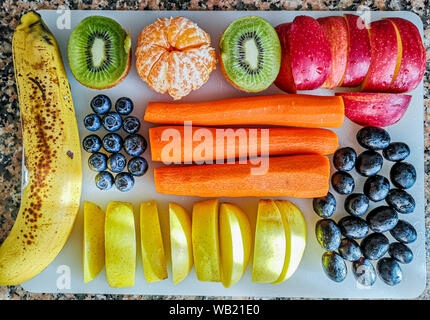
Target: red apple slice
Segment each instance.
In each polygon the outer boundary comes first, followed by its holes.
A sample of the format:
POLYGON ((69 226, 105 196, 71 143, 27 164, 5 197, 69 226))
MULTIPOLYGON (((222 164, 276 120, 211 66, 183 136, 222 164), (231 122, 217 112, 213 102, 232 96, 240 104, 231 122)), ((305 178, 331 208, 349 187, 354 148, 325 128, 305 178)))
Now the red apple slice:
POLYGON ((289 41, 289 36, 291 28, 292 23, 283 23, 285 24, 278 25, 275 29, 278 35, 281 45, 282 52, 281 55, 281 65, 280 70, 277 77, 275 81, 275 85, 282 90, 286 92, 292 93, 296 93, 297 91, 294 81, 291 66, 290 48, 289 41))
POLYGON ((290 44, 291 66, 294 80, 297 90, 311 90, 319 88, 328 77, 330 70, 331 58, 330 47, 323 30, 319 23, 314 18, 307 16, 297 16, 292 23, 289 40, 290 44))
POLYGON ((281 46, 283 51, 281 64, 282 66, 275 83, 279 88, 290 93, 294 93, 298 90, 311 90, 319 88, 327 78, 330 70, 331 58, 330 47, 323 30, 319 23, 313 18, 306 16, 297 16, 292 23, 282 24, 276 27, 281 42, 281 46))
POLYGON ((426 52, 422 42, 421 36, 415 25, 407 20, 400 18, 388 18, 395 26, 400 36, 402 47, 402 54, 399 69, 396 77, 389 88, 389 92, 394 92, 401 93, 411 91, 415 89, 421 81, 425 71, 426 65, 426 52))
POLYGON ((331 65, 329 74, 322 86, 322 88, 331 89, 335 89, 340 83, 345 73, 347 61, 348 49, 348 30, 345 18, 341 16, 331 16, 329 17, 319 18, 317 20, 323 29, 330 46, 331 56, 331 65))
POLYGON ((345 73, 342 81, 341 86, 346 87, 352 87, 360 85, 366 77, 370 64, 371 55, 369 34, 366 25, 362 18, 356 15, 346 14, 344 16, 347 23, 348 31, 348 52, 347 63, 345 73))
POLYGON ((411 99, 411 95, 405 95, 385 93, 375 93, 361 92, 359 93, 335 93, 339 96, 342 96, 345 109, 345 116, 357 124, 364 126, 371 126, 384 127, 392 125, 398 122, 404 115, 409 105, 411 99))
POLYGON ((400 65, 401 53, 401 41, 398 41, 399 37, 393 24, 388 20, 380 20, 370 23, 370 30, 371 56, 371 62, 368 73, 362 85, 361 89, 364 91, 387 91, 395 78, 400 65))

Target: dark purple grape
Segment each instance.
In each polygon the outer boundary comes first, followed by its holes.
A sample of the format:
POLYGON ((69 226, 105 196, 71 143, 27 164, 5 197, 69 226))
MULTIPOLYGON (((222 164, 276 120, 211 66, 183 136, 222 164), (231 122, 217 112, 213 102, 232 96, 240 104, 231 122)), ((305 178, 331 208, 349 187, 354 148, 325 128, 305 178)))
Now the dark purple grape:
POLYGON ((390 137, 387 131, 381 128, 369 126, 363 128, 358 131, 356 137, 359 144, 364 148, 371 150, 382 150, 388 147, 390 143, 390 137))
POLYGON ((336 209, 336 200, 333 195, 329 192, 326 196, 318 198, 314 198, 313 201, 313 208, 317 215, 324 218, 328 218, 332 216, 334 213, 336 209))

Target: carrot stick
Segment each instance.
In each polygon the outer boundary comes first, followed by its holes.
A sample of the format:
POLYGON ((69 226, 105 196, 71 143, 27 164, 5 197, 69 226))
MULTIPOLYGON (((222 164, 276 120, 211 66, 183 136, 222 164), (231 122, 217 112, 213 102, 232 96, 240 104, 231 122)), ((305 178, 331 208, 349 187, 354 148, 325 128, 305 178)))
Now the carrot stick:
POLYGON ((232 164, 220 164, 172 167, 171 166, 155 168, 154 173, 155 186, 158 193, 185 196, 214 197, 245 197, 249 196, 260 197, 275 197, 279 196, 305 198, 309 198, 325 196, 329 189, 330 164, 327 157, 319 155, 296 155, 296 156, 264 158, 268 161, 265 174, 256 174, 251 170, 258 167, 249 163, 245 164, 236 163, 232 164))
POLYGON ((228 99, 215 101, 191 103, 163 102, 149 102, 145 113, 144 120, 152 123, 173 124, 182 124, 186 121, 191 121, 195 125, 211 126, 246 125, 270 125, 304 127, 330 127, 337 128, 342 125, 344 117, 343 101, 340 97, 332 96, 319 96, 295 94, 287 95, 260 96, 228 99))
POLYGON ((337 134, 330 130, 313 128, 269 128, 265 129, 255 128, 246 128, 222 129, 206 127, 162 126, 149 129, 150 143, 152 160, 172 163, 199 162, 223 159, 234 159, 259 156, 263 154, 273 156, 299 154, 319 154, 324 155, 334 153, 338 146, 338 139, 337 134), (179 144, 173 146, 174 140, 179 144))

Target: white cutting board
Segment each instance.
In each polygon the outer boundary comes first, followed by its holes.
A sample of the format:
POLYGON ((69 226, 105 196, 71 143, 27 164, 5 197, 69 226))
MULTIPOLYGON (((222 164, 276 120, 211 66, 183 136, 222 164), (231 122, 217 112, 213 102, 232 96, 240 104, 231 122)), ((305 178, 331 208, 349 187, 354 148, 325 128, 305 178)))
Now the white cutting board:
MULTIPOLYGON (((404 280, 397 287, 389 287, 379 278, 371 289, 358 288, 351 270, 351 266, 348 262, 348 277, 341 283, 336 283, 328 279, 324 273, 321 264, 322 250, 315 238, 314 227, 319 217, 312 211, 312 200, 290 199, 302 209, 308 225, 308 243, 301 265, 291 279, 280 285, 251 283, 251 265, 238 284, 226 290, 220 283, 198 282, 193 269, 185 280, 174 287, 171 277, 163 281, 150 284, 145 281, 138 244, 136 282, 132 288, 109 288, 104 270, 90 283, 84 285, 82 267, 82 248, 83 214, 81 209, 72 233, 66 245, 54 262, 35 278, 23 284, 24 289, 32 292, 59 293, 82 293, 180 295, 241 296, 333 298, 411 298, 419 296, 424 290, 426 281, 425 256, 424 186, 423 97, 423 87, 422 82, 414 92, 408 111, 399 123, 388 129, 393 141, 404 141, 410 146, 411 154, 407 160, 416 167, 418 178, 414 187, 409 190, 416 201, 415 213, 401 217, 412 223, 418 231, 418 240, 410 246, 416 258, 410 265, 402 265, 404 280)), ((296 15, 308 15, 316 18, 333 15, 341 15, 346 12, 293 12, 285 11, 263 12, 207 12, 107 11, 73 11, 69 12, 42 10, 41 15, 58 42, 68 74, 77 116, 81 140, 90 133, 84 128, 82 121, 85 115, 91 112, 89 105, 91 98, 100 93, 108 95, 113 101, 122 96, 129 96, 135 103, 135 114, 143 121, 143 115, 148 101, 172 101, 169 96, 155 93, 138 77, 134 65, 125 81, 112 89, 100 91, 88 89, 75 80, 68 67, 66 52, 68 38, 73 28, 84 18, 93 15, 103 15, 114 19, 131 32, 134 48, 139 33, 145 26, 152 23, 156 18, 183 15, 194 21, 211 35, 213 46, 216 46, 224 29, 237 18, 248 15, 261 16, 275 26, 281 23, 292 21, 296 15), (61 26, 65 24, 70 13, 71 29, 58 29, 57 19, 61 26)), ((175 201, 191 211, 192 203, 202 198, 170 196, 157 194, 154 187, 152 169, 156 166, 149 161, 150 168, 145 176, 136 179, 135 187, 130 192, 122 193, 114 189, 102 192, 95 187, 94 181, 95 173, 89 170, 87 164, 88 154, 83 151, 83 187, 82 200, 93 201, 105 209, 109 200, 128 201, 133 203, 137 217, 139 202, 148 200, 157 199, 162 220, 166 218, 168 201, 175 201)), ((223 77, 218 68, 203 87, 187 96, 183 101, 201 101, 250 95, 233 88, 223 77)), ((342 128, 335 130, 339 136, 340 146, 353 146, 357 152, 364 151, 355 142, 355 135, 359 127, 346 119, 342 128)), ((403 17, 414 23, 422 33, 422 22, 416 15, 408 12, 366 12, 372 21, 387 17, 403 17)), ((255 217, 258 198, 224 199, 219 200, 235 203, 255 217)), ((337 221, 346 214, 343 209, 343 197, 337 196, 338 209, 333 218, 337 221)), ((362 192, 363 178, 353 173, 357 185, 355 191, 362 192)), ((265 95, 283 93, 273 85, 261 94, 265 95)), ((332 95, 334 91, 324 90, 306 92, 310 94, 332 95)), ((387 177, 391 163, 385 161, 382 173, 387 177)), ((148 140, 148 123, 144 123, 141 132, 148 140)), ((150 160, 150 148, 144 154, 145 159, 150 160)), ((102 129, 100 135, 106 134, 102 129)))

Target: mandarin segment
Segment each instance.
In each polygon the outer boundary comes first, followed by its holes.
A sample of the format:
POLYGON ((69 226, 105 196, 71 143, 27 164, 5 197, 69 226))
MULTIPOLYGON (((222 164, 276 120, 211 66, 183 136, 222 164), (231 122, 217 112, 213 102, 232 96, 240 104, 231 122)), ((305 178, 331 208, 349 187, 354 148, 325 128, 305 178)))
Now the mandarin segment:
POLYGON ((168 51, 166 49, 158 46, 151 46, 150 50, 143 50, 143 47, 140 47, 139 53, 137 54, 136 65, 137 70, 139 74, 144 81, 147 81, 148 76, 156 62, 159 61, 162 55, 168 51))
POLYGON ((177 51, 170 54, 168 74, 170 85, 168 92, 174 99, 178 99, 201 87, 208 80, 210 73, 215 66, 215 50, 208 46, 197 49, 189 49, 185 51, 177 51))
POLYGON ((138 37, 138 48, 141 43, 142 46, 149 45, 153 46, 153 45, 162 47, 168 49, 170 48, 170 44, 169 44, 166 31, 169 27, 170 23, 170 19, 166 18, 159 18, 152 24, 145 27, 141 32, 138 37))
POLYGON ((215 49, 210 46, 210 37, 205 31, 198 27, 196 23, 184 17, 177 17, 173 18, 162 18, 158 19, 151 25, 145 27, 139 35, 138 42, 135 52, 136 56, 136 68, 143 81, 156 92, 163 93, 167 92, 176 100, 188 95, 192 90, 196 90, 206 83, 209 78, 210 73, 216 68, 216 56, 215 49))
POLYGON ((168 62, 170 54, 166 50, 161 56, 154 64, 152 68, 149 73, 147 81, 148 85, 155 91, 161 93, 166 93, 169 88, 168 71, 168 62))
POLYGON ((210 44, 210 37, 205 31, 198 27, 196 23, 186 18, 182 17, 173 18, 169 28, 168 35, 168 40, 172 47, 176 48, 178 50, 183 50, 187 48, 201 46, 210 44))

